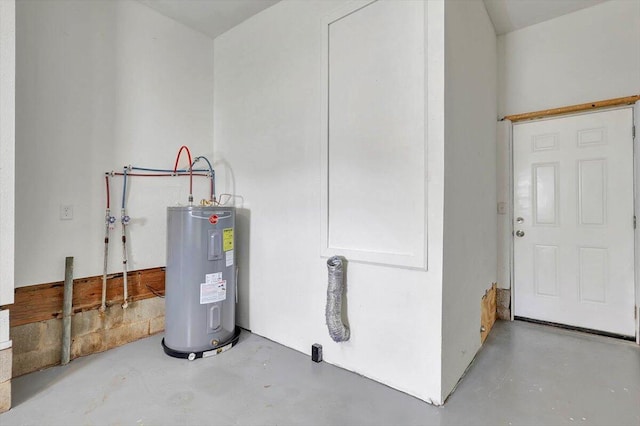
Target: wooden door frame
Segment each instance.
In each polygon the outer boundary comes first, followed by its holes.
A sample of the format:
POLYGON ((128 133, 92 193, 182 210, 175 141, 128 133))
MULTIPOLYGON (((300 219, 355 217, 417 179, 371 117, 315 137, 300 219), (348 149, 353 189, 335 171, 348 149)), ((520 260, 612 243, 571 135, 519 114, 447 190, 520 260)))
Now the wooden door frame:
MULTIPOLYGON (((540 121, 562 117, 566 117, 613 110, 632 108, 633 124, 637 130, 633 141, 633 177, 634 213, 640 222, 640 177, 640 148, 636 150, 636 144, 640 139, 640 95, 626 98, 618 98, 623 101, 613 104, 609 101, 603 101, 599 103, 584 104, 573 107, 568 107, 545 111, 545 114, 533 113, 505 117, 502 121, 508 122, 508 155, 509 161, 507 178, 509 193, 507 197, 508 211, 511 236, 509 240, 509 269, 511 308, 511 322, 515 317, 515 308, 516 304, 515 295, 515 278, 514 269, 515 261, 514 238, 514 199, 513 195, 514 181, 514 149, 513 124, 523 121, 540 121)), ((640 345, 640 314, 639 310, 640 304, 640 230, 638 226, 634 231, 634 273, 635 321, 635 336, 636 344, 640 345)))
MULTIPOLYGON (((633 150, 634 172, 634 212, 636 219, 640 213, 640 184, 637 183, 640 178, 640 149, 637 148, 637 144, 640 139, 638 132, 640 128, 640 99, 633 105, 633 119, 634 131, 633 150)), ((640 231, 637 225, 634 231, 634 237, 635 259, 634 263, 635 273, 635 308, 636 344, 640 345, 640 282, 640 231)))

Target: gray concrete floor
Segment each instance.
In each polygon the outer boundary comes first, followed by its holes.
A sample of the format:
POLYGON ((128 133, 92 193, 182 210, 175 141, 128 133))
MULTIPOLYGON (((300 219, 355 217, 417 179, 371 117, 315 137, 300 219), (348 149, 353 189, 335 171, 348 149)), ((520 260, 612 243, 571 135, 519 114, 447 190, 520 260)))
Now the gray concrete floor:
POLYGON ((307 356, 245 331, 239 344, 230 351, 213 358, 191 362, 171 358, 163 354, 160 345, 161 336, 155 336, 103 353, 77 359, 64 367, 55 367, 18 378, 13 381, 14 408, 0 416, 0 425, 175 425, 179 424, 238 425, 640 425, 640 348, 633 343, 521 322, 498 322, 466 375, 444 407, 435 407, 380 384, 326 363, 316 364, 307 356))

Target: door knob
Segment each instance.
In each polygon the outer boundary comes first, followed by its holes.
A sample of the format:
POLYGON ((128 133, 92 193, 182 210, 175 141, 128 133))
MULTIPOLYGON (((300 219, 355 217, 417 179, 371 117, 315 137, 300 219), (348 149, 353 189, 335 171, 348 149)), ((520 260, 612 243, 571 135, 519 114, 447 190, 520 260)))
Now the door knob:
POLYGON ((517 237, 523 237, 525 234, 525 232, 521 230, 517 230, 515 234, 516 234, 517 237))

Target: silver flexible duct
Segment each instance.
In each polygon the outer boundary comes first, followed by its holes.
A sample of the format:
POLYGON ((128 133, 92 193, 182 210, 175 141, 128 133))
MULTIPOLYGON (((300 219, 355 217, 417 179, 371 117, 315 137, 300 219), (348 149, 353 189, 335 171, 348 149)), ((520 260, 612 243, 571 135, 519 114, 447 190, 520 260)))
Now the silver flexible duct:
POLYGON ((328 274, 327 305, 326 306, 326 321, 331 338, 336 342, 341 342, 349 340, 350 334, 350 330, 342 323, 342 296, 344 289, 343 262, 343 258, 338 256, 333 256, 327 260, 328 274))

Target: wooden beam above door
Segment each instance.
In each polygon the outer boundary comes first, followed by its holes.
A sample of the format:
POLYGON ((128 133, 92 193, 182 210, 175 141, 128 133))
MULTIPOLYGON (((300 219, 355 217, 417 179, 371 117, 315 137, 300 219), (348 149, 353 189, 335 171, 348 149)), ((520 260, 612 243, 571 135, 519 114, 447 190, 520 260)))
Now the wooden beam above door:
POLYGON ((519 114, 505 116, 502 120, 509 120, 513 122, 542 118, 546 117, 566 114, 580 112, 602 108, 633 104, 640 100, 640 95, 633 95, 630 96, 581 104, 574 105, 551 109, 519 114))

